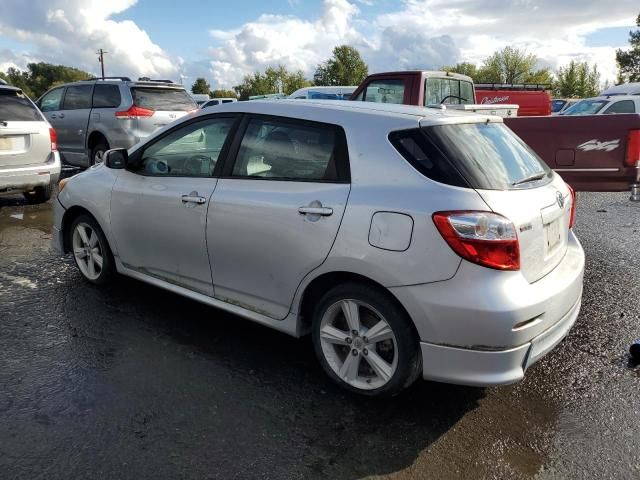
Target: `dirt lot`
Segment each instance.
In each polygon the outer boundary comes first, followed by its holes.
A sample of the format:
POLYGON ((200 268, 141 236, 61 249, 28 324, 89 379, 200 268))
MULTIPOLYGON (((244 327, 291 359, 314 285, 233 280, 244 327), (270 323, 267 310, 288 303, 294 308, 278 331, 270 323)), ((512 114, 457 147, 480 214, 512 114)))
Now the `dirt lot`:
POLYGON ((351 396, 331 384, 315 362, 309 340, 298 340, 133 280, 120 278, 110 288, 98 289, 83 283, 70 258, 61 258, 50 252, 51 204, 28 206, 19 198, 0 198, 0 479, 108 479, 379 478, 593 478, 640 479, 640 367, 631 366, 626 350, 630 341, 640 336, 640 205, 627 202, 628 194, 579 194, 577 232, 588 255, 582 313, 568 338, 515 386, 484 389, 451 386, 421 381, 398 399, 373 401, 351 396))

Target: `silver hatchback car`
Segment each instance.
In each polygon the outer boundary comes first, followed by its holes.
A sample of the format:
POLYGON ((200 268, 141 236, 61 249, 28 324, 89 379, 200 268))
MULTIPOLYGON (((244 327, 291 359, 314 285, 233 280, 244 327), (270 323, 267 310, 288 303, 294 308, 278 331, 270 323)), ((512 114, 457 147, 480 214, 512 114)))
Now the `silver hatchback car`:
POLYGON ((53 244, 59 252, 71 252, 83 277, 99 286, 117 272, 234 313, 297 337, 311 332, 316 353, 327 375, 346 388, 365 395, 392 395, 419 378, 477 386, 507 384, 520 380, 527 369, 563 339, 579 315, 585 255, 572 230, 575 202, 572 190, 497 118, 428 108, 335 101, 282 100, 232 103, 196 113, 162 130, 130 150, 112 150, 105 155, 105 163, 62 182, 55 213, 53 244))

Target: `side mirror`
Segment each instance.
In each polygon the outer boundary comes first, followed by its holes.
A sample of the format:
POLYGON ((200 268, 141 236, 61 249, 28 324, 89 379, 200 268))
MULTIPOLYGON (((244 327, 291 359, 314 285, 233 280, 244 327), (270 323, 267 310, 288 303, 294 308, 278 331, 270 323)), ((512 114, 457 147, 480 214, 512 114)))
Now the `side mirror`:
POLYGON ((128 161, 128 154, 127 149, 121 148, 107 150, 104 155, 104 162, 107 167, 113 169, 122 169, 126 168, 128 161))

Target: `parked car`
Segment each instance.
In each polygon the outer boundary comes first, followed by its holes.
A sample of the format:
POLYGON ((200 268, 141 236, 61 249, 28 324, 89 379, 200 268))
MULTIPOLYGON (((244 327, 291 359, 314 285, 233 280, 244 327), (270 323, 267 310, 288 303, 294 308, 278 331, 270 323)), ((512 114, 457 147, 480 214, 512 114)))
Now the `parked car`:
POLYGON ((316 86, 312 87, 304 87, 293 92, 288 98, 293 99, 318 99, 341 100, 348 100, 357 88, 357 86, 316 86))
POLYGON ((630 83, 625 83, 607 88, 600 93, 600 96, 605 96, 628 95, 640 95, 640 82, 632 82, 630 83))
POLYGON ((481 104, 489 104, 493 105, 502 104, 514 104, 518 105, 518 116, 544 116, 551 115, 551 96, 549 92, 551 85, 547 84, 531 84, 527 83, 521 84, 487 83, 475 84, 475 93, 477 102, 481 104))
POLYGON ((215 98, 208 101, 201 106, 202 109, 227 103, 230 103, 237 102, 237 98, 233 98, 230 97, 226 98, 215 98))
POLYGON ((576 320, 581 302, 584 254, 572 230, 576 202, 569 187, 497 118, 413 107, 335 101, 283 100, 229 103, 180 120, 128 150, 107 151, 104 164, 63 181, 55 208, 53 246, 59 252, 71 252, 84 279, 99 286, 118 272, 233 313, 298 337, 311 331, 315 352, 328 375, 345 388, 367 395, 393 395, 419 378, 471 385, 507 384, 523 378, 524 371, 561 341, 576 320))
POLYGON ((386 72, 369 75, 361 84, 349 100, 382 103, 388 103, 439 107, 443 105, 448 109, 454 109, 484 114, 497 115, 504 117, 517 116, 518 112, 518 106, 513 104, 477 104, 473 81, 470 77, 464 75, 440 71, 401 71, 399 72, 386 72))
POLYGON ((155 81, 145 78, 138 81, 132 81, 126 77, 111 77, 104 80, 94 79, 66 84, 49 90, 36 103, 58 133, 58 145, 62 159, 66 163, 84 167, 101 162, 105 151, 116 147, 129 148, 158 129, 189 112, 197 109, 197 105, 183 87, 167 80, 155 81))
POLYGON ((614 96, 603 96, 584 99, 579 101, 561 113, 561 115, 594 115, 611 114, 634 113, 640 112, 640 95, 616 95, 614 96))
POLYGON ((0 194, 8 194, 23 193, 28 202, 40 203, 48 200, 58 180, 61 170, 61 163, 57 148, 57 140, 55 131, 30 99, 18 88, 0 83, 0 194))
POLYGON ((207 94, 194 94, 192 93, 190 94, 196 104, 200 107, 201 107, 207 102, 210 100, 210 96, 207 94))
POLYGON ((551 115, 558 115, 560 114, 579 101, 579 99, 553 99, 550 104, 551 108, 551 115))

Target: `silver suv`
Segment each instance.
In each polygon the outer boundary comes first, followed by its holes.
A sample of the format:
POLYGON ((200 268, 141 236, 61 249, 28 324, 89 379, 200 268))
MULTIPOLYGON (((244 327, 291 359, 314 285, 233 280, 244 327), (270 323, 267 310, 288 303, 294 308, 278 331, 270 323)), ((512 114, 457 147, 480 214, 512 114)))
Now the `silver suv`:
POLYGON ((52 191, 58 180, 61 168, 56 143, 56 133, 30 99, 18 88, 0 82, 0 194, 23 193, 29 203, 38 203, 46 201, 51 197, 52 191))
POLYGON ((111 148, 129 148, 156 130, 198 108, 195 102, 182 86, 167 80, 151 80, 145 77, 133 82, 128 77, 108 77, 103 80, 93 79, 66 84, 49 90, 36 103, 58 133, 58 144, 62 159, 66 163, 84 167, 102 162, 104 152, 111 148))

